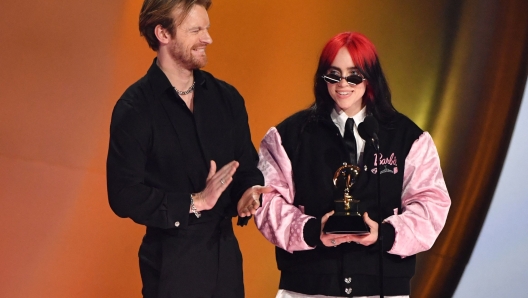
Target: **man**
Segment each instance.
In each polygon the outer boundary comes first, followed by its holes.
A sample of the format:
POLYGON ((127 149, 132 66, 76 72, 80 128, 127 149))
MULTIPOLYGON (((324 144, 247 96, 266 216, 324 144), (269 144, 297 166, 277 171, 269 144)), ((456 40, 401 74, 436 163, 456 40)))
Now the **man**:
POLYGON ((257 167, 258 157, 252 143, 243 99, 235 88, 199 69, 207 63, 205 48, 213 42, 208 32, 210 26, 207 12, 211 0, 145 0, 140 15, 140 31, 157 56, 146 75, 127 89, 115 106, 112 117, 107 165, 108 195, 111 208, 119 217, 127 217, 147 227, 139 252, 139 259, 144 297, 243 297, 242 258, 232 227, 231 218, 236 215, 249 218, 260 205, 258 197, 268 189, 260 186, 264 179, 257 167))

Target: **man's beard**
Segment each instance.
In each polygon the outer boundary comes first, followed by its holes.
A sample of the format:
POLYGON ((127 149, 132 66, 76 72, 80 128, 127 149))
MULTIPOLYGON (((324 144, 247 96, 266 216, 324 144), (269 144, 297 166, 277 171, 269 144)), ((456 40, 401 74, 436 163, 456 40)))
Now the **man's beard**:
MULTIPOLYGON (((182 45, 175 40, 175 41, 171 43, 169 50, 171 56, 174 60, 185 68, 190 70, 193 69, 197 69, 201 68, 205 66, 207 62, 207 57, 204 52, 204 57, 197 58, 192 55, 192 47, 187 51, 182 45)), ((195 45, 193 46, 199 46, 195 45)))

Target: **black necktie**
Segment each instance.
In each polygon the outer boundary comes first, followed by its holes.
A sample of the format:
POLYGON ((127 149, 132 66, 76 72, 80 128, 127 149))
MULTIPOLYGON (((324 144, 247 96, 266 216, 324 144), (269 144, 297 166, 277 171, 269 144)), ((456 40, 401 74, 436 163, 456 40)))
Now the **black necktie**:
POLYGON ((354 136, 354 122, 353 118, 348 118, 345 125, 344 138, 345 145, 349 155, 349 160, 352 165, 357 165, 357 149, 356 140, 354 136))

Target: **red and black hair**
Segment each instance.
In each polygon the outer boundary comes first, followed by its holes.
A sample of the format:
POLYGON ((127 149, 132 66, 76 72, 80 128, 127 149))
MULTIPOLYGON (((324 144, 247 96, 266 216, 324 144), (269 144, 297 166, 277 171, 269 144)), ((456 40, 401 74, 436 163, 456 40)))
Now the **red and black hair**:
POLYGON ((366 90, 363 98, 363 102, 367 107, 367 112, 373 114, 380 122, 390 122, 391 118, 397 113, 391 102, 391 93, 381 67, 375 47, 372 42, 363 35, 356 32, 345 32, 337 35, 330 39, 323 49, 320 57, 318 66, 314 80, 315 109, 320 112, 329 113, 333 107, 334 103, 328 92, 327 83, 321 78, 327 72, 336 56, 339 50, 343 47, 347 48, 354 64, 366 79, 366 90))

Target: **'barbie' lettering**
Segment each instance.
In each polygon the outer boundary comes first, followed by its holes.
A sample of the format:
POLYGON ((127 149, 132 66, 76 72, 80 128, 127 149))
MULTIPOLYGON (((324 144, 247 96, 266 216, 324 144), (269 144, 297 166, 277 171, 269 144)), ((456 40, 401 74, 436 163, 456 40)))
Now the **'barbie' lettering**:
MULTIPOLYGON (((397 159, 393 153, 387 158, 383 158, 383 154, 380 153, 379 156, 379 164, 382 165, 388 165, 397 166, 397 159)), ((378 166, 378 155, 376 152, 375 157, 374 166, 378 166)))

